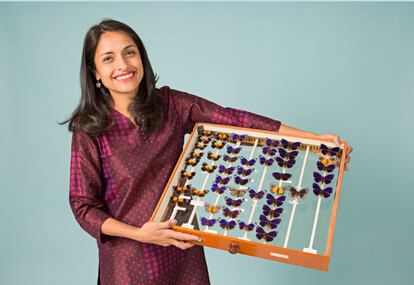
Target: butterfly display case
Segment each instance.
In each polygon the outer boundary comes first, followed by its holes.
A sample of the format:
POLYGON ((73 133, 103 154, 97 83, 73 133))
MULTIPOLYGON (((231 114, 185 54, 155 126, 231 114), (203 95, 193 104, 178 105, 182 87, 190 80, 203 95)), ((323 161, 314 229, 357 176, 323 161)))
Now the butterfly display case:
POLYGON ((283 133, 214 124, 197 123, 192 132, 174 169, 151 219, 152 221, 161 222, 171 219, 178 220, 174 230, 199 236, 203 240, 195 244, 226 250, 233 254, 239 253, 326 271, 328 270, 345 161, 347 143, 343 141, 339 147, 329 140, 317 140, 313 137, 295 137, 283 133))

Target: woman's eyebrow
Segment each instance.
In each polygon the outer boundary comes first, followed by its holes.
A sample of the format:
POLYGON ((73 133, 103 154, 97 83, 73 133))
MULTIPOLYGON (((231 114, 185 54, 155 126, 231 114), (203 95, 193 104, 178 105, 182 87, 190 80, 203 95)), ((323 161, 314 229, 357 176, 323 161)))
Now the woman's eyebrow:
MULTIPOLYGON (((104 53, 103 53, 100 55, 101 57, 107 54, 112 54, 115 52, 109 51, 104 53)), ((123 50, 124 50, 130 47, 136 47, 132 44, 130 45, 129 45, 123 48, 123 50)))

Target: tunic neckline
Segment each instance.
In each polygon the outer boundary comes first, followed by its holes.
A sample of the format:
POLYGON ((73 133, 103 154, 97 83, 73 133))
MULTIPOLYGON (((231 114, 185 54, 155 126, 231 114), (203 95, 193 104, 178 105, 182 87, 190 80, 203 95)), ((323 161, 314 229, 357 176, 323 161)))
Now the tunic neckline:
POLYGON ((117 110, 113 107, 111 107, 114 113, 116 113, 126 120, 128 123, 129 124, 134 128, 138 129, 138 126, 132 122, 132 120, 122 113, 117 110))

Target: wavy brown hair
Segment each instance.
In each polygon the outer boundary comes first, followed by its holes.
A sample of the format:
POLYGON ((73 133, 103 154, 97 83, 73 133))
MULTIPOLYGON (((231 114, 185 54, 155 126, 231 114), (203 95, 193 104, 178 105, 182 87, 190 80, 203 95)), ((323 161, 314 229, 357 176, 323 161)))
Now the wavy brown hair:
POLYGON ((135 122, 143 133, 148 133, 155 129, 161 119, 162 107, 159 97, 155 95, 155 85, 158 79, 154 74, 143 43, 141 39, 133 29, 124 23, 110 19, 104 19, 98 24, 91 27, 86 34, 84 40, 81 62, 80 74, 81 96, 79 104, 69 118, 58 124, 62 125, 69 122, 68 129, 70 132, 77 131, 82 131, 87 133, 92 136, 96 136, 110 129, 114 122, 108 120, 111 109, 114 103, 109 91, 103 84, 98 89, 96 86, 94 55, 100 38, 103 33, 116 31, 123 32, 132 38, 138 48, 143 66, 144 74, 137 93, 129 108, 133 116, 135 122))

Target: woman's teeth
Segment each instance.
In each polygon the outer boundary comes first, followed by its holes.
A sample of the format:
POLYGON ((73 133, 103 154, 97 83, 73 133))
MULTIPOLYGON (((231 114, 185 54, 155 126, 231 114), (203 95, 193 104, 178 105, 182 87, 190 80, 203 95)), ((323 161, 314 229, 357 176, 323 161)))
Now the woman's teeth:
POLYGON ((126 75, 117 77, 116 76, 116 80, 124 80, 132 77, 133 76, 133 72, 126 75))

